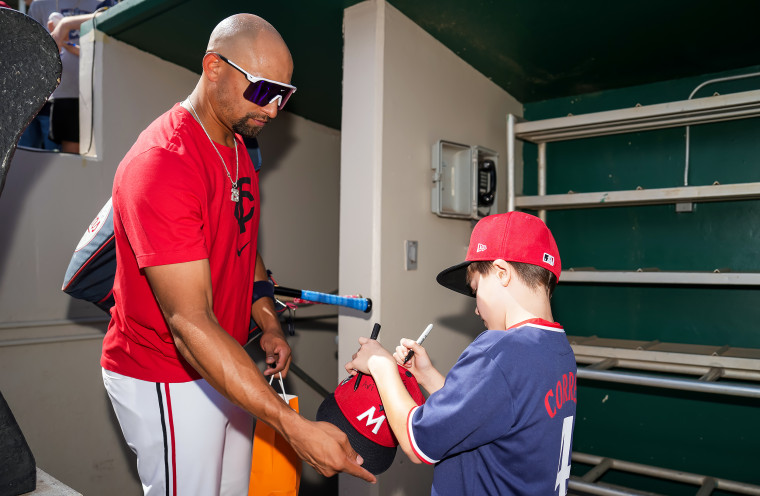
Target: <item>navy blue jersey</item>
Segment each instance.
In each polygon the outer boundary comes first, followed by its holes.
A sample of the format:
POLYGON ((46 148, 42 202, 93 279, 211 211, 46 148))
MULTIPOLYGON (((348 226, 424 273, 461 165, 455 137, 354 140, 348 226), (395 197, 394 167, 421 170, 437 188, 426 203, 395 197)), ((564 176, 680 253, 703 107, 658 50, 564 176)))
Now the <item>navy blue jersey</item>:
POLYGON ((554 495, 565 496, 570 472, 570 458, 573 426, 576 413, 576 365, 574 353, 560 324, 534 319, 519 324, 505 331, 485 331, 467 347, 447 376, 443 387, 431 395, 426 403, 411 411, 407 427, 414 451, 426 463, 435 464, 432 495, 554 495))

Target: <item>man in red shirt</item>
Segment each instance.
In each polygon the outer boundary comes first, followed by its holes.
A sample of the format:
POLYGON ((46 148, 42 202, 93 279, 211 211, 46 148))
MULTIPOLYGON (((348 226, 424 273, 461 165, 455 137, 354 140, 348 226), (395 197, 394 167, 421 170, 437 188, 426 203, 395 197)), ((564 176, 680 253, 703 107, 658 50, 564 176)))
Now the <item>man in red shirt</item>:
POLYGON ((101 358, 104 381, 127 442, 138 456, 138 471, 146 494, 246 494, 250 469, 252 414, 281 433, 305 461, 327 476, 343 471, 374 483, 375 477, 360 466, 361 461, 341 431, 330 424, 307 421, 287 406, 273 390, 244 350, 251 315, 262 330, 261 344, 268 366, 264 374, 287 372, 292 356, 273 307, 272 287, 257 248, 259 217, 258 177, 240 137, 254 137, 278 113, 295 90, 290 84, 293 66, 289 50, 277 31, 263 19, 249 14, 239 14, 223 20, 211 34, 199 82, 189 97, 161 116, 144 131, 118 167, 113 186, 114 225, 117 262, 112 315, 101 358))

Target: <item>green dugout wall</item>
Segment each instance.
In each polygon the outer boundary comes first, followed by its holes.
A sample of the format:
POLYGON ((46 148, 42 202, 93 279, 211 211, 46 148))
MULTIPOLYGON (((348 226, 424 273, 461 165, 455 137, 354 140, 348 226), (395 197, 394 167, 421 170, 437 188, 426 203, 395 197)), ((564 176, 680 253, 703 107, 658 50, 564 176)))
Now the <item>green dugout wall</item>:
MULTIPOLYGON (((608 383, 581 379, 574 445, 575 451, 760 485, 760 400, 608 383)), ((760 200, 696 203, 692 212, 677 213, 674 204, 549 211, 546 219, 559 244, 563 268, 592 267, 602 270, 631 270, 656 268, 663 271, 711 271, 760 272, 760 200)), ((760 348, 760 287, 560 283, 553 299, 554 318, 564 325, 569 335, 751 348, 760 348)), ((550 143, 547 147, 547 194, 678 187, 684 185, 685 127, 550 143)), ((691 127, 689 185, 760 182, 760 117, 691 127)), ((760 66, 735 71, 534 103, 525 105, 525 117, 528 121, 684 100, 700 83, 714 78, 760 71, 760 66)), ((611 472, 601 481, 668 495, 696 494, 694 486, 611 472)), ((537 195, 537 145, 523 144, 524 194, 537 195)), ((707 85, 693 97, 760 89, 760 77, 707 85)), ((574 462, 573 474, 582 475, 589 467, 574 462)), ((712 494, 736 494, 716 491, 712 494)))

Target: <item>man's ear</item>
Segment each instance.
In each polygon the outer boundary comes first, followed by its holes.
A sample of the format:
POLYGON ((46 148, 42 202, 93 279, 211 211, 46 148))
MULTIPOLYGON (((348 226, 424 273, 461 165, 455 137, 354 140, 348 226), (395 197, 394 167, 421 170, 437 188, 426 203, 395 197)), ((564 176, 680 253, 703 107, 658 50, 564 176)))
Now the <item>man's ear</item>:
POLYGON ((205 53, 202 63, 203 73, 210 81, 215 82, 219 79, 219 74, 221 69, 221 65, 222 61, 219 57, 211 53, 205 53))

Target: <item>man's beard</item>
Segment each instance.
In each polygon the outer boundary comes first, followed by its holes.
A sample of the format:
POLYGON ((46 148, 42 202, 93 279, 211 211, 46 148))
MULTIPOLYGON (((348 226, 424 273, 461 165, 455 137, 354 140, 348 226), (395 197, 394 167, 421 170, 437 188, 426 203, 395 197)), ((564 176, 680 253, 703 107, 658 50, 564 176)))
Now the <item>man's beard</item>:
POLYGON ((246 138, 255 138, 260 133, 264 126, 252 126, 247 123, 252 119, 256 119, 268 122, 270 118, 257 115, 250 113, 252 114, 246 114, 244 117, 233 123, 232 128, 234 132, 246 138))

